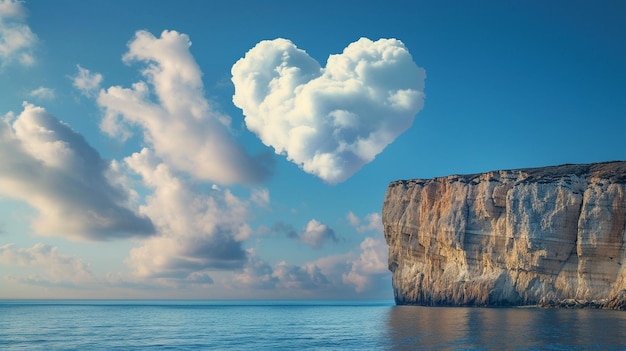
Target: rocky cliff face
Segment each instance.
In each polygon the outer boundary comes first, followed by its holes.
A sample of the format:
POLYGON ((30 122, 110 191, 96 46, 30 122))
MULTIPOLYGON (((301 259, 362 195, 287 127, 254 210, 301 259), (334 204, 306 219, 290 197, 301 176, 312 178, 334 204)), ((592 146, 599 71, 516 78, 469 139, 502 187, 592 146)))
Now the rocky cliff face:
POLYGON ((420 179, 396 181, 389 184, 383 207, 383 225, 389 249, 389 267, 393 274, 393 288, 397 304, 442 305, 470 305, 487 306, 508 305, 587 306, 626 309, 626 161, 583 165, 567 165, 541 168, 499 171, 470 175, 456 175, 425 180, 420 179))

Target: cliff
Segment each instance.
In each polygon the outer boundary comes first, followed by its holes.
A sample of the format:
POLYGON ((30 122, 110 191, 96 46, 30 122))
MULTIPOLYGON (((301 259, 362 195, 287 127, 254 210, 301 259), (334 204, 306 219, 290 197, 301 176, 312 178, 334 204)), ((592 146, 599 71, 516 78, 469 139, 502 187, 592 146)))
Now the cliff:
POLYGON ((393 289, 397 304, 473 306, 535 305, 552 306, 588 306, 626 310, 626 162, 609 162, 584 165, 568 165, 540 168, 499 171, 469 175, 458 175, 424 180, 420 179, 395 181, 389 184, 384 201, 382 214, 385 236, 389 249, 389 268, 392 272, 393 289))

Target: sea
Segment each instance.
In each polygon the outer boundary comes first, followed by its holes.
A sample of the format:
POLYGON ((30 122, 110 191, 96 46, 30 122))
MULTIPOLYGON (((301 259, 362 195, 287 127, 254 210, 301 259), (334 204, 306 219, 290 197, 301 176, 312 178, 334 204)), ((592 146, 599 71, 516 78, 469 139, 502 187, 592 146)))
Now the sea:
POLYGON ((0 350, 626 350, 626 311, 580 309, 489 308, 395 306, 393 301, 248 301, 98 300, 0 300, 0 350))

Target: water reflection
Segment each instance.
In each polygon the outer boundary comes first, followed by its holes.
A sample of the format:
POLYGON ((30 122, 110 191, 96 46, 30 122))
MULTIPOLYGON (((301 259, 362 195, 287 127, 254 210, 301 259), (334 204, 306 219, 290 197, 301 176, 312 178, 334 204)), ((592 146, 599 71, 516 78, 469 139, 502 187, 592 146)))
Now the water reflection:
POLYGON ((579 349, 626 350, 626 313, 617 311, 591 310, 580 310, 493 308, 461 308, 405 306, 395 306, 389 310, 387 319, 390 347, 396 350, 442 349, 527 350, 564 350, 579 349))

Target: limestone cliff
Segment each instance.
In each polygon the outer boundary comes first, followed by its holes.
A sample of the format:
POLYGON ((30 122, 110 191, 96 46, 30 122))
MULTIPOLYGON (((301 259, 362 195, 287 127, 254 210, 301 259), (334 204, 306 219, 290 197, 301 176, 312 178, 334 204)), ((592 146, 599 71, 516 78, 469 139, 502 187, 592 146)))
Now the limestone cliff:
POLYGON ((540 168, 498 171, 471 175, 456 175, 425 180, 420 179, 396 181, 389 184, 384 201, 382 214, 386 241, 389 246, 389 267, 393 274, 394 295, 397 304, 496 306, 501 305, 592 306, 626 310, 626 162, 609 162, 584 165, 568 165, 540 168))

